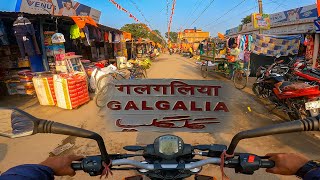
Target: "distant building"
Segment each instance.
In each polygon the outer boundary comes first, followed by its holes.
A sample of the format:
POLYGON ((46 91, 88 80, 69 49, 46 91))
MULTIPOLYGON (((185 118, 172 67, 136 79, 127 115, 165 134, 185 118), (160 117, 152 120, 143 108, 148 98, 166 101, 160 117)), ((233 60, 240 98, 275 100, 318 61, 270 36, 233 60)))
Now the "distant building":
POLYGON ((186 29, 182 32, 179 32, 178 35, 178 42, 190 43, 199 42, 200 42, 210 37, 210 33, 208 32, 204 32, 200 29, 186 29))

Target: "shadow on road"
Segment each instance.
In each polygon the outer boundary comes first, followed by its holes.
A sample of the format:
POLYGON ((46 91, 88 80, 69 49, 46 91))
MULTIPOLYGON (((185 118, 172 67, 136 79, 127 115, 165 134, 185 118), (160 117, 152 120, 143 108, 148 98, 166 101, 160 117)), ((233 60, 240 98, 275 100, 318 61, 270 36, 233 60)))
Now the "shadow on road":
POLYGON ((0 162, 3 160, 7 153, 8 149, 8 145, 6 144, 0 143, 0 162))

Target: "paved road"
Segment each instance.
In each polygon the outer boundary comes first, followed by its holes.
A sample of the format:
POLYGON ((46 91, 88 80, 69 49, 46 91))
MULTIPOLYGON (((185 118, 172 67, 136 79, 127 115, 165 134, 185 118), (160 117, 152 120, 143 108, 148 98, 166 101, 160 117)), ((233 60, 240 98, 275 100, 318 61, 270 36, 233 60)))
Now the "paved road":
MULTIPOLYGON (((106 130, 108 125, 100 118, 98 109, 93 102, 74 110, 63 110, 57 107, 39 106, 36 99, 18 98, 13 101, 8 101, 4 100, 0 101, 0 106, 4 105, 8 106, 14 104, 34 115, 44 119, 48 119, 96 131, 102 135, 106 142, 107 148, 110 153, 123 153, 126 152, 120 148, 126 145, 145 144, 152 143, 155 138, 162 133, 139 133, 107 132, 106 130)), ((95 142, 79 138, 67 137, 59 135, 44 135, 42 134, 23 138, 11 140, 0 138, 0 171, 4 171, 12 166, 24 163, 37 163, 45 159, 54 148, 62 144, 69 142, 75 144, 73 148, 63 153, 65 154, 72 153, 87 155, 97 154, 98 152, 95 142)), ((215 143, 228 144, 232 138, 234 134, 243 130, 260 127, 267 125, 278 123, 284 121, 278 116, 270 113, 267 108, 254 97, 249 89, 242 91, 234 89, 232 95, 239 98, 238 109, 241 113, 234 122, 235 124, 233 128, 227 129, 222 133, 183 133, 173 132, 173 134, 180 136, 189 144, 210 144, 215 143), (248 111, 247 107, 251 107, 251 112, 248 111)), ((241 141, 237 149, 238 152, 249 152, 261 155, 271 152, 293 152, 302 153, 313 159, 320 159, 319 148, 320 150, 320 141, 310 134, 304 133, 295 133, 296 134, 270 136, 241 141)), ((199 69, 193 60, 184 58, 177 55, 170 56, 165 54, 159 57, 157 61, 153 63, 152 67, 148 73, 148 78, 167 78, 190 79, 203 79, 199 69)), ((231 179, 295 179, 295 177, 289 177, 277 176, 265 173, 264 170, 260 170, 253 176, 237 175, 231 170, 225 170, 231 179)), ((208 166, 203 168, 202 174, 216 176, 219 180, 221 177, 219 167, 212 166, 208 166)), ((135 172, 115 172, 114 176, 109 179, 119 180, 123 177, 135 174, 135 172)), ((86 174, 80 172, 73 178, 65 177, 57 179, 91 179, 86 174)), ((216 79, 230 83, 229 81, 219 76, 210 75, 207 79, 216 79)))

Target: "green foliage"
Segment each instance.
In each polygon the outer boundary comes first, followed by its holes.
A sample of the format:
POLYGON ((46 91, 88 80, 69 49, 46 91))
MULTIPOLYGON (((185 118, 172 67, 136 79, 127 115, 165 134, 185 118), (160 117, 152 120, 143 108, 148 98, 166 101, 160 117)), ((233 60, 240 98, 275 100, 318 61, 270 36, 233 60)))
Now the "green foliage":
POLYGON ((149 39, 157 43, 162 43, 161 33, 157 30, 154 30, 152 31, 159 35, 158 36, 150 32, 145 28, 144 29, 144 24, 140 23, 134 23, 130 24, 126 24, 119 30, 131 33, 132 37, 135 38, 142 38, 149 39))
MULTIPOLYGON (((178 38, 178 33, 176 32, 170 32, 170 38, 171 42, 176 43, 178 38)), ((168 38, 168 32, 166 32, 165 35, 166 38, 168 38)))
POLYGON ((243 18, 241 22, 242 22, 242 25, 249 23, 251 23, 252 22, 251 15, 246 16, 245 18, 243 18))

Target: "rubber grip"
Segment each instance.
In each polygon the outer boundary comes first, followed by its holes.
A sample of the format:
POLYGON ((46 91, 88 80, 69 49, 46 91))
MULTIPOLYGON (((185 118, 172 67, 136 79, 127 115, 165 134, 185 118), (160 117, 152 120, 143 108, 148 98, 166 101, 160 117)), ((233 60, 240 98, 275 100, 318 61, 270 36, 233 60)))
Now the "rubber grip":
POLYGON ((262 160, 261 163, 260 168, 273 168, 275 166, 275 162, 271 160, 262 160))
POLYGON ((82 165, 81 167, 81 163, 72 163, 71 165, 72 169, 76 171, 79 170, 83 170, 82 165))

